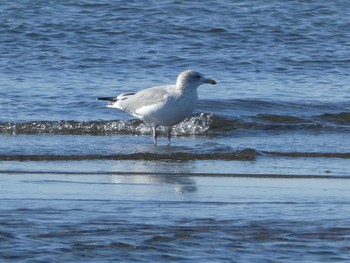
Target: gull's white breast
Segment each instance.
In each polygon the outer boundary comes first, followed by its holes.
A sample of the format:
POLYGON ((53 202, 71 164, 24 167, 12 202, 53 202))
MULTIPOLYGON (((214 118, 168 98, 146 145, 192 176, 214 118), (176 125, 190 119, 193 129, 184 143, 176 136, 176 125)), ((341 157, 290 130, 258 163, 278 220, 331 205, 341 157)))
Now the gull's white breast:
POLYGON ((140 107, 135 110, 133 114, 136 117, 151 125, 164 126, 171 126, 176 124, 180 122, 189 116, 193 111, 196 106, 198 99, 198 95, 196 89, 190 92, 186 92, 186 94, 176 95, 171 95, 167 96, 166 100, 150 105, 140 107))

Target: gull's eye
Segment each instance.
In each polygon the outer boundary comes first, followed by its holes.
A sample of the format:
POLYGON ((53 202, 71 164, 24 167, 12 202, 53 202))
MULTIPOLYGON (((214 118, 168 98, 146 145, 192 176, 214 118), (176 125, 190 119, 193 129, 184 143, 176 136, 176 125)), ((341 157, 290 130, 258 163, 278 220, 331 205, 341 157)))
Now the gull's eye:
POLYGON ((199 80, 201 77, 200 75, 195 75, 195 77, 194 75, 195 79, 199 80))

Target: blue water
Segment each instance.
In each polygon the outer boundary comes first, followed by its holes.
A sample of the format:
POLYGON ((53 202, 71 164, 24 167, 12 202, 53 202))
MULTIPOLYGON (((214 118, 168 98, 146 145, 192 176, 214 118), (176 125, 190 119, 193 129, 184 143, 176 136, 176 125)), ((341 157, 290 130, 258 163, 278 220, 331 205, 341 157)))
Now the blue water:
MULTIPOLYGON (((325 2, 321 1, 198 1, 92 1, 20 1, 0 3, 0 10, 0 174, 5 185, 10 184, 11 174, 18 174, 42 190, 49 186, 44 178, 47 174, 60 180, 71 173, 82 175, 75 185, 78 190, 90 176, 102 173, 107 177, 114 173, 126 176, 127 184, 134 185, 133 175, 140 172, 147 184, 154 182, 146 175, 165 176, 185 176, 185 183, 178 183, 195 195, 207 189, 201 185, 187 188, 187 178, 203 176, 234 176, 270 178, 272 185, 276 177, 301 183, 306 177, 335 180, 350 178, 350 91, 350 4, 346 1, 325 2), (158 85, 175 83, 178 74, 185 69, 194 69, 217 81, 217 86, 202 85, 199 89, 200 101, 194 115, 173 128, 172 147, 165 147, 166 139, 161 136, 158 147, 153 146, 148 127, 127 114, 107 107, 95 97, 116 95, 158 85)), ((274 247, 274 229, 266 239, 269 260, 284 260, 284 262, 337 260, 347 262, 341 255, 345 250, 343 242, 335 245, 339 258, 331 254, 316 256, 332 239, 327 233, 333 228, 320 219, 317 244, 310 253, 292 253, 289 257, 273 253, 281 247, 274 247)), ((240 238, 245 252, 228 245, 211 255, 198 249, 193 257, 175 242, 160 238, 159 244, 166 241, 173 251, 178 251, 174 257, 160 257, 162 261, 185 260, 232 262, 229 258, 252 261, 247 254, 255 252, 257 246, 249 246, 249 242, 255 242, 259 237, 240 238), (220 258, 221 253, 227 253, 228 257, 220 258)), ((45 218, 46 208, 61 213, 53 207, 70 201, 59 192, 53 201, 45 194, 33 197, 33 207, 22 204, 25 196, 4 196, 1 200, 17 207, 3 212, 3 221, 12 220, 11 213, 33 220, 40 225, 51 220, 33 217, 37 212, 45 218), (40 200, 48 198, 53 206, 44 207, 40 200)), ((0 231, 0 238, 9 238, 14 246, 24 246, 18 250, 2 247, 0 251, 7 251, 5 260, 11 260, 20 250, 20 260, 57 260, 55 256, 46 258, 45 253, 36 256, 31 247, 31 240, 39 237, 43 229, 37 229, 40 233, 27 234, 25 241, 17 243, 21 236, 13 227, 6 227, 0 231)), ((114 239, 107 246, 108 256, 96 256, 96 261, 113 260, 109 249, 117 247, 135 254, 124 261, 141 261, 143 254, 124 243, 114 239)), ((69 247, 65 260, 74 261, 83 260, 82 248, 55 236, 54 242, 59 248, 62 244, 69 247)), ((322 204, 306 196, 296 209, 308 207, 313 201, 320 210, 314 209, 312 216, 317 217, 319 211, 345 206, 338 202, 322 204)), ((293 222, 304 222, 307 218, 298 213, 298 219, 286 224, 282 231, 294 249, 300 236, 286 233, 287 228, 296 233, 301 229, 293 227, 293 222)), ((227 212, 219 209, 214 226, 223 228, 214 233, 217 240, 221 238, 227 226, 239 227, 237 224, 226 224, 227 212)), ((181 224, 182 220, 191 225, 203 224, 192 217, 190 202, 184 210, 184 218, 174 218, 173 224, 181 224)), ((216 246, 205 238, 206 234, 200 230, 198 235, 190 235, 189 246, 200 247, 202 238, 207 246, 216 246)), ((93 196, 85 211, 67 212, 73 219, 85 213, 90 218, 97 202, 93 196)), ((239 215, 247 229, 254 224, 248 210, 239 215)), ((263 199, 272 213, 284 209, 282 204, 263 199)), ((311 224, 302 237, 302 244, 313 241, 310 231, 318 226, 311 224)), ((140 204, 125 192, 123 199, 134 200, 127 205, 134 212, 140 204)), ((148 261, 160 258, 154 255, 165 248, 155 246, 155 254, 143 260, 148 261)), ((349 228, 342 222, 344 240, 349 238, 349 228)), ((152 213, 147 209, 136 218, 153 217, 152 213)), ((141 223, 128 218, 129 230, 141 223)), ((160 179, 159 186, 173 185, 172 181, 160 179)), ((76 233, 80 221, 73 221, 71 232, 76 233)), ((346 213, 340 212, 336 221, 345 222, 346 213)), ((169 198, 164 190, 159 196, 160 203, 169 198)), ((252 207, 253 213, 262 213, 260 205, 252 207)), ((257 228, 271 223, 272 215, 257 228)), ((96 212, 101 213, 112 208, 107 205, 96 212)), ((349 204, 348 195, 343 195, 345 205, 349 204)), ((195 197, 185 195, 185 202, 195 197)), ((214 201, 221 198, 213 194, 214 201)), ((201 215, 212 218, 211 213, 201 215)), ((206 207, 208 199, 201 204, 206 207)))
POLYGON ((346 2, 322 3, 315 1, 301 2, 297 1, 264 3, 245 1, 234 3, 222 1, 216 5, 204 2, 185 3, 166 1, 161 4, 149 2, 88 1, 47 2, 18 1, 1 5, 1 68, 1 89, 2 121, 36 119, 79 119, 122 118, 117 112, 106 113, 93 99, 97 96, 136 90, 158 84, 174 83, 178 73, 188 68, 193 68, 217 80, 219 85, 215 87, 202 87, 199 95, 204 99, 245 99, 249 98, 272 101, 328 101, 335 104, 349 101, 348 85, 350 64, 349 55, 349 7, 346 2))

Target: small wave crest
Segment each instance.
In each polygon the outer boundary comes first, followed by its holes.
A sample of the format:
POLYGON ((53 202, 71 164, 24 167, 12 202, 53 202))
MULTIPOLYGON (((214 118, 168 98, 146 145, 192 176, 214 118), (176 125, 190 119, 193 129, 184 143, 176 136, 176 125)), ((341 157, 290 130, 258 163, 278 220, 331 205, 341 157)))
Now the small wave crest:
POLYGON ((161 160, 176 161, 212 160, 233 161, 254 161, 259 156, 272 156, 294 158, 325 158, 350 159, 350 153, 348 152, 341 153, 331 152, 282 152, 260 151, 248 148, 246 149, 240 150, 205 152, 172 151, 159 153, 157 152, 141 152, 121 154, 98 154, 76 155, 52 155, 48 154, 42 155, 33 154, 35 155, 9 154, 4 154, 0 155, 0 161, 61 161, 104 160, 132 160, 157 161, 161 160))
MULTIPOLYGON (((239 130, 259 130, 263 131, 276 130, 286 131, 295 130, 324 130, 326 131, 338 129, 349 129, 350 121, 350 113, 345 112, 330 114, 324 114, 306 117, 284 115, 272 114, 260 114, 253 116, 235 117, 233 118, 220 116, 212 113, 202 113, 196 114, 186 119, 182 122, 172 127, 172 134, 176 136, 197 135, 207 135, 239 130)), ((104 120, 88 121, 49 121, 11 122, 0 122, 0 134, 40 134, 73 135, 106 135, 125 134, 142 135, 151 133, 151 128, 139 120, 112 120, 108 121, 104 120)), ((164 128, 160 127, 160 132, 166 133, 164 128)))
MULTIPOLYGON (((17 123, 11 122, 4 122, 0 123, 0 134, 46 134, 69 135, 103 135, 126 134, 148 134, 152 131, 149 127, 139 120, 124 120, 106 121, 102 120, 94 121, 63 121, 41 121, 21 122, 17 123)), ((210 128, 210 124, 213 122, 214 114, 197 114, 174 126, 172 131, 174 135, 198 135, 205 134, 210 128)), ((165 131, 161 126, 160 131, 165 131)))
POLYGON ((176 152, 162 153, 146 152, 142 152, 127 154, 120 154, 102 155, 98 154, 86 155, 0 155, 0 161, 71 161, 94 160, 141 160, 152 161, 163 160, 182 161, 205 160, 245 161, 255 160, 257 153, 254 149, 245 149, 239 151, 217 152, 210 153, 188 152, 176 152))

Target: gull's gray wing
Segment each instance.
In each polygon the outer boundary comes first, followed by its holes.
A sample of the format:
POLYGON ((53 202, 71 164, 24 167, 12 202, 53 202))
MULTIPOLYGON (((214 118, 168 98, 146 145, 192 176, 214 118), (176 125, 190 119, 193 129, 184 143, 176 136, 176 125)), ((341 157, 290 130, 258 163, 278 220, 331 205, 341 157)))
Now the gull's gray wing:
POLYGON ((162 86, 158 87, 154 87, 143 90, 140 91, 134 94, 119 102, 119 103, 123 109, 124 110, 130 113, 135 113, 137 109, 142 107, 147 106, 153 105, 161 102, 165 102, 172 93, 175 93, 171 91, 173 90, 175 86, 162 86))

